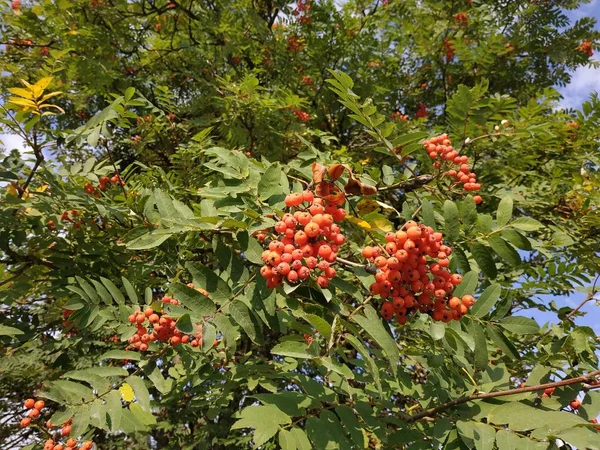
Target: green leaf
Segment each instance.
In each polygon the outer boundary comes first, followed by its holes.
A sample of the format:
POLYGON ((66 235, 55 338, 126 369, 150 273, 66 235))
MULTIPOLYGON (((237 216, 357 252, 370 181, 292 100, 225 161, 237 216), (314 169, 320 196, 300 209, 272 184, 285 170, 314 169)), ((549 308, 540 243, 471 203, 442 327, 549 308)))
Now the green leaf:
POLYGON ((237 234, 238 241, 244 254, 247 260, 255 264, 262 265, 265 263, 261 260, 263 248, 254 237, 250 236, 247 231, 242 231, 237 234))
POLYGON ((518 316, 509 316, 497 323, 508 331, 518 334, 533 334, 538 333, 540 329, 538 324, 534 319, 518 316))
POLYGON ((242 302, 237 300, 228 305, 227 311, 236 323, 240 326, 251 340, 255 343, 260 345, 263 341, 262 331, 262 327, 258 325, 247 306, 242 302))
POLYGON ((309 359, 313 359, 317 355, 314 355, 308 351, 308 347, 306 343, 295 341, 286 341, 276 345, 271 351, 272 355, 273 354, 292 357, 296 358, 309 359))
POLYGON ((481 318, 485 316, 494 306, 500 297, 501 291, 501 286, 494 283, 488 286, 477 300, 474 305, 470 310, 470 314, 477 318, 481 318))
POLYGON ((170 238, 172 234, 162 232, 158 233, 154 231, 150 231, 149 233, 145 233, 126 243, 127 249, 132 250, 146 250, 157 247, 170 238))
POLYGON ((496 219, 498 226, 502 227, 507 224, 510 220, 512 216, 513 206, 513 200, 511 196, 506 196, 500 201, 498 206, 496 215, 496 219))
POLYGON ((278 164, 272 164, 265 172, 260 179, 257 188, 259 198, 266 200, 274 195, 281 195, 285 193, 281 183, 283 172, 281 168, 278 164))
POLYGON ((216 337, 217 336, 215 327, 211 323, 205 322, 202 325, 202 351, 206 352, 213 348, 216 337))
POLYGON ((475 342, 474 359, 474 365, 476 369, 481 370, 485 370, 488 365, 488 353, 486 337, 483 328, 477 322, 471 321, 468 328, 469 329, 469 333, 473 338, 475 342))
POLYGON ((333 358, 327 357, 323 357, 318 359, 321 364, 328 369, 341 375, 346 379, 354 379, 354 374, 349 367, 344 364, 339 362, 333 358))
POLYGON ((375 341, 383 350, 390 362, 393 371, 399 363, 399 351, 396 342, 383 325, 381 317, 370 304, 367 304, 364 309, 364 315, 360 314, 356 314, 352 319, 361 326, 375 341))
POLYGON ((433 228, 435 228, 436 224, 434 212, 432 205, 430 201, 425 199, 421 201, 422 209, 421 213, 424 224, 433 228))
POLYGON ((311 450, 313 449, 308 438, 306 434, 302 429, 297 427, 293 427, 290 431, 294 437, 296 442, 296 446, 297 450, 311 450))
POLYGON ((474 201, 472 196, 467 196, 460 204, 460 213, 464 224, 468 226, 472 226, 476 224, 477 220, 477 206, 474 201))
POLYGON ((429 333, 433 340, 440 340, 444 338, 445 334, 446 328, 445 324, 439 322, 431 321, 429 329, 429 333))
POLYGON ((123 304, 125 303, 125 299, 122 293, 121 292, 111 280, 101 277, 100 278, 100 279, 103 284, 110 293, 111 294, 113 299, 119 304, 123 304))
POLYGON ((497 274, 497 269, 494 261, 492 256, 487 247, 479 243, 471 244, 470 250, 475 260, 485 275, 492 279, 496 278, 497 274))
POLYGON ((253 405, 243 409, 240 415, 240 419, 232 425, 231 429, 254 428, 253 440, 256 447, 259 447, 272 438, 279 431, 279 425, 291 424, 291 418, 274 405, 253 405))
POLYGON ((225 315, 221 314, 217 314, 214 318, 213 321, 216 325, 218 329, 221 333, 225 342, 226 347, 229 352, 233 353, 236 349, 236 340, 239 338, 240 334, 239 332, 225 315))
POLYGON ((353 346, 360 354, 367 367, 367 369, 373 377, 374 382, 379 392, 383 391, 382 389, 379 372, 377 366, 373 360, 366 347, 356 337, 349 333, 345 333, 344 336, 345 340, 353 346))
POLYGON ((503 259, 511 265, 516 266, 521 263, 521 259, 517 251, 501 237, 496 235, 489 238, 488 242, 493 251, 499 255, 503 259))
POLYGON ((4 325, 0 325, 0 336, 12 336, 24 334, 24 332, 17 328, 4 325))
POLYGON ((357 418, 352 409, 346 405, 340 405, 335 408, 335 411, 340 418, 340 421, 346 431, 351 437, 357 448, 366 448, 369 441, 365 442, 365 435, 362 430, 357 418))
POLYGON ((450 257, 451 259, 451 263, 455 260, 457 261, 458 267, 463 274, 468 273, 471 269, 469 261, 466 255, 463 250, 458 247, 455 247, 450 257))
POLYGON ((326 339, 329 339, 331 335, 331 326, 326 320, 321 317, 314 314, 307 314, 303 317, 326 339))
POLYGON ((195 286, 203 288, 210 293, 210 298, 218 304, 222 304, 230 299, 232 295, 231 290, 225 281, 223 280, 211 270, 204 266, 196 263, 187 262, 185 265, 186 269, 191 273, 195 286))
POLYGON ((449 200, 444 201, 444 211, 445 233, 445 237, 450 241, 454 241, 458 240, 460 231, 460 225, 458 208, 456 204, 449 200))
POLYGON ((492 426, 478 422, 457 421, 457 429, 460 436, 464 443, 470 448, 474 448, 478 450, 493 450, 494 448, 496 430, 492 426))
POLYGON ((524 231, 535 231, 543 227, 543 224, 536 220, 531 218, 520 217, 509 223, 509 225, 524 231))
POLYGON ((506 229, 502 231, 502 236, 509 242, 516 247, 523 250, 531 251, 532 247, 530 242, 527 238, 517 231, 512 229, 506 229))
POLYGON ((470 271, 464 275, 461 284, 456 287, 453 293, 453 295, 460 298, 465 295, 474 293, 478 283, 478 273, 474 271, 470 271))
POLYGON ((118 390, 112 390, 105 396, 106 404, 106 410, 108 414, 110 423, 110 427, 111 431, 115 431, 119 429, 120 425, 121 417, 122 405, 121 400, 121 396, 118 390))
POLYGON ((513 359, 519 359, 519 352, 515 347, 506 337, 501 330, 494 326, 490 326, 485 329, 487 334, 497 347, 498 347, 508 356, 513 359))
POLYGON ((95 280, 90 280, 94 286, 95 289, 98 294, 105 304, 110 305, 112 304, 112 297, 111 295, 105 287, 99 282, 95 280))
POLYGON ((189 314, 185 314, 179 318, 176 323, 176 328, 180 330, 182 332, 186 334, 191 334, 195 329, 194 325, 193 325, 189 314))
POLYGON ((126 380, 128 384, 132 387, 134 392, 136 401, 139 405, 144 411, 150 411, 150 396, 147 388, 144 381, 139 377, 135 376, 131 376, 126 380))
POLYGON ((134 287, 128 279, 124 277, 122 277, 123 286, 124 286, 126 292, 132 303, 137 304, 139 303, 139 299, 135 289, 134 287))
POLYGON ((195 289, 180 283, 175 283, 170 285, 170 290, 174 297, 184 306, 194 313, 195 315, 204 316, 212 314, 216 311, 216 307, 212 300, 199 292, 195 289))
POLYGON ((283 429, 279 431, 279 444, 282 450, 297 450, 296 441, 294 435, 289 431, 283 429))
POLYGON ((125 359, 135 361, 141 360, 141 353, 133 351, 113 350, 109 350, 100 356, 100 360, 107 359, 125 359))

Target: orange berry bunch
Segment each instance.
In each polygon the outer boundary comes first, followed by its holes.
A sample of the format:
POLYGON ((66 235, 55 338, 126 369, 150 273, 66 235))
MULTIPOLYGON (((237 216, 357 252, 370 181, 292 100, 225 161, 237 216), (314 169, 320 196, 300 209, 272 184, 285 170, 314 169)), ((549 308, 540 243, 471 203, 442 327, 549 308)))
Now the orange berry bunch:
MULTIPOLYGON (((439 169, 445 160, 456 166, 458 166, 457 169, 451 169, 446 171, 444 175, 455 179, 455 184, 463 183, 463 188, 467 191, 477 191, 481 189, 481 185, 476 180, 477 175, 471 171, 468 161, 467 155, 459 155, 459 151, 452 147, 451 142, 447 134, 443 134, 432 138, 423 142, 423 146, 428 153, 430 158, 435 160, 434 167, 439 169)), ((474 198, 476 204, 482 203, 482 197, 477 195, 474 198)))
POLYGON ((421 103, 419 104, 418 105, 418 109, 415 114, 415 117, 418 118, 427 118, 429 114, 429 113, 425 105, 421 103))
POLYGON ((378 295, 385 300, 381 307, 381 315, 387 320, 391 320, 395 314, 399 324, 405 324, 409 313, 418 311, 429 314, 437 321, 448 322, 453 319, 460 320, 476 300, 470 295, 464 295, 462 299, 451 295, 453 289, 462 282, 462 275, 452 274, 447 268, 450 263, 448 257, 452 252, 451 248, 443 243, 443 235, 424 225, 420 225, 410 220, 403 228, 396 232, 387 232, 385 248, 366 246, 362 251, 363 256, 373 262, 377 269, 374 282, 370 287, 371 295, 378 295))
POLYGON ((307 113, 299 109, 295 109, 294 111, 293 109, 293 113, 297 118, 300 122, 308 122, 310 119, 310 115, 307 113))
POLYGON ((284 203, 289 207, 295 209, 294 213, 287 213, 274 226, 274 232, 278 235, 278 239, 272 240, 261 256, 265 264, 259 272, 267 281, 267 286, 272 289, 283 284, 284 280, 291 284, 295 284, 302 280, 309 278, 314 272, 321 273, 316 279, 317 284, 323 288, 328 286, 329 280, 335 277, 336 271, 331 265, 335 262, 339 248, 344 243, 345 238, 336 222, 342 221, 346 215, 346 211, 335 203, 327 201, 315 196, 312 191, 307 190, 301 193, 294 193, 287 196, 284 203))
POLYGON ((71 438, 66 441, 64 445, 56 442, 52 439, 48 439, 45 443, 43 449, 46 450, 91 450, 93 447, 93 441, 88 441, 84 442, 80 447, 77 447, 77 440, 72 438, 71 438))
POLYGON ((408 115, 405 115, 400 112, 400 111, 395 111, 391 113, 390 118, 391 120, 398 121, 407 121, 409 120, 408 115))
MULTIPOLYGON (((130 347, 142 351, 148 351, 148 342, 168 342, 172 345, 185 344, 189 343, 193 347, 201 346, 202 338, 201 326, 199 325, 196 333, 192 336, 182 333, 176 326, 176 319, 170 317, 163 311, 155 312, 153 308, 149 306, 143 311, 137 311, 130 315, 128 319, 130 323, 135 324, 137 328, 137 332, 132 336, 128 340, 130 347), (148 321, 148 327, 145 325, 148 321)), ((161 300, 162 303, 167 304, 178 305, 179 301, 169 296, 164 296, 161 300)), ((199 287, 198 291, 208 297, 209 293, 205 290, 199 287)), ((194 288, 193 284, 189 282, 188 286, 194 288)))
POLYGON ((31 421, 39 418, 43 409, 45 406, 45 402, 42 400, 37 400, 30 398, 24 401, 24 406, 28 411, 27 416, 21 419, 20 424, 22 428, 28 427, 31 423, 31 421))
POLYGON ((593 50, 591 42, 587 41, 583 41, 577 48, 578 51, 586 54, 590 57, 593 56, 593 50))

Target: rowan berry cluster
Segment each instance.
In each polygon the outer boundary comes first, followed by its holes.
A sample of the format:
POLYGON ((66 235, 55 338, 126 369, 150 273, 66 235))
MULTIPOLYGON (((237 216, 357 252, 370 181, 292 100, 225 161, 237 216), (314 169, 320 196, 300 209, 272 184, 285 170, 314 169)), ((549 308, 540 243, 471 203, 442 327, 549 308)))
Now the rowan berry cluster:
POLYGON ((386 233, 386 243, 384 248, 367 246, 362 251, 362 255, 377 266, 376 280, 370 287, 370 291, 373 296, 379 295, 384 301, 381 307, 381 315, 387 320, 391 320, 395 314, 399 324, 405 324, 408 315, 417 311, 429 314, 436 321, 448 322, 453 319, 460 320, 476 300, 470 294, 459 298, 451 295, 453 289, 462 282, 462 275, 452 274, 447 268, 450 263, 448 257, 452 252, 451 248, 443 243, 443 235, 424 225, 419 225, 413 221, 408 221, 400 231, 386 233))
POLYGON ((450 39, 444 39, 445 56, 448 63, 454 60, 455 52, 455 50, 452 43, 450 39))
POLYGON ((304 42, 299 38, 295 36, 290 36, 287 41, 287 48, 288 52, 297 52, 301 51, 304 47, 304 42))
MULTIPOLYGON (((129 344, 128 348, 135 349, 142 351, 147 351, 149 342, 167 342, 171 345, 185 344, 189 344, 193 347, 197 347, 201 345, 202 341, 202 325, 198 324, 196 333, 192 335, 185 334, 176 328, 176 319, 168 316, 164 310, 155 312, 153 308, 149 306, 142 311, 137 311, 130 315, 128 319, 130 323, 135 324, 137 329, 136 333, 128 339, 129 344)), ((169 296, 165 296, 160 300, 164 304, 178 305, 179 301, 169 296)), ((208 298, 209 292, 201 288, 196 289, 208 298)), ((194 288, 194 285, 190 283, 188 286, 194 288)))
POLYGON ((304 24, 310 24, 312 20, 310 14, 312 0, 297 0, 297 7, 291 13, 298 18, 298 22, 304 24))
MULTIPOLYGON (((72 419, 70 419, 63 424, 59 433, 54 435, 54 439, 48 439, 45 443, 44 450, 91 450, 93 447, 93 442, 89 441, 83 442, 79 448, 77 445, 77 439, 69 438, 63 445, 55 440, 67 436, 71 433, 72 419)), ((23 428, 30 426, 33 420, 38 420, 41 416, 42 412, 45 407, 45 402, 42 400, 37 400, 30 398, 24 401, 24 406, 28 411, 27 416, 21 420, 20 425, 23 428)), ((57 426, 53 425, 50 420, 45 421, 45 426, 48 435, 52 435, 51 428, 57 428, 57 426)), ((41 424, 39 424, 40 429, 45 427, 41 424)))
POLYGON ((393 111, 390 116, 391 120, 398 121, 408 121, 408 115, 405 115, 403 114, 399 111, 393 111))
MULTIPOLYGON (((469 191, 476 191, 480 190, 481 186, 476 179, 476 174, 472 172, 468 162, 468 157, 465 155, 459 155, 459 152, 452 146, 447 134, 443 134, 432 138, 423 142, 424 147, 428 153, 430 158, 434 160, 434 168, 439 169, 445 161, 456 166, 458 170, 453 168, 445 172, 444 175, 454 179, 456 184, 462 183, 464 190, 469 191)), ((474 199, 477 204, 481 203, 482 199, 478 194, 474 199)))
POLYGON ((297 117, 300 122, 308 122, 310 119, 310 115, 307 113, 299 109, 295 109, 294 111, 293 109, 293 114, 297 117))
POLYGON ((85 441, 78 448, 76 439, 70 438, 63 444, 57 442, 52 439, 48 439, 45 443, 43 449, 46 450, 91 450, 93 447, 93 441, 85 441))
POLYGON ((583 41, 577 48, 578 51, 587 54, 590 58, 594 54, 591 42, 587 41, 583 41))
POLYGON ((125 184, 124 180, 121 178, 119 174, 115 174, 111 177, 105 176, 100 177, 99 182, 99 186, 100 190, 104 191, 109 188, 113 185, 115 186, 119 185, 124 186, 125 184))
POLYGON ((468 14, 464 12, 460 12, 453 15, 454 20, 461 26, 465 26, 468 25, 468 14))
POLYGON ((315 280, 323 288, 327 287, 330 279, 335 278, 336 272, 331 265, 336 261, 338 249, 344 243, 345 238, 336 222, 342 221, 346 215, 346 211, 335 203, 316 197, 312 191, 307 190, 301 193, 294 193, 287 196, 284 203, 289 207, 295 208, 295 212, 286 214, 274 225, 273 229, 278 238, 271 241, 261 257, 265 264, 259 272, 267 281, 267 286, 272 289, 283 284, 284 280, 291 284, 295 284, 302 280, 309 278, 314 273, 320 273, 315 280))
POLYGON ((418 110, 416 111, 415 116, 417 118, 427 118, 429 114, 429 113, 425 105, 420 103, 418 106, 418 110))

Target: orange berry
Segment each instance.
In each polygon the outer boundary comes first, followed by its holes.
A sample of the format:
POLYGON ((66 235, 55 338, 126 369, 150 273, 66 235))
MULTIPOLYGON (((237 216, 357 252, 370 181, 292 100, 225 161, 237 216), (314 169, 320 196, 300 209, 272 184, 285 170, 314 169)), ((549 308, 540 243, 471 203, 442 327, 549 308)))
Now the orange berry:
POLYGON ((40 416, 40 412, 39 410, 34 408, 29 411, 28 416, 32 418, 33 419, 37 418, 40 416))
POLYGON ((28 427, 31 423, 31 418, 27 417, 26 417, 22 419, 21 419, 20 423, 20 427, 23 428, 28 427))
POLYGON ((575 399, 570 402, 570 404, 571 408, 576 409, 577 409, 581 406, 581 402, 577 399, 575 399))
MULTIPOLYGON (((62 436, 66 436, 70 434, 71 430, 71 426, 69 425, 64 425, 61 430, 61 434, 62 436)), ((56 450, 56 447, 55 448, 56 450)))
POLYGON ((34 407, 36 410, 40 411, 44 408, 45 404, 46 403, 42 400, 39 400, 35 402, 34 407))
POLYGON ((30 409, 34 407, 35 401, 34 399, 30 398, 26 400, 25 399, 24 406, 25 408, 30 409))
POLYGON ((389 321, 393 318, 394 314, 394 307, 392 302, 384 302, 382 305, 381 310, 381 314, 384 319, 389 321))
POLYGON ((477 204, 481 204, 483 202, 483 198, 479 195, 477 195, 473 197, 474 202, 477 204))

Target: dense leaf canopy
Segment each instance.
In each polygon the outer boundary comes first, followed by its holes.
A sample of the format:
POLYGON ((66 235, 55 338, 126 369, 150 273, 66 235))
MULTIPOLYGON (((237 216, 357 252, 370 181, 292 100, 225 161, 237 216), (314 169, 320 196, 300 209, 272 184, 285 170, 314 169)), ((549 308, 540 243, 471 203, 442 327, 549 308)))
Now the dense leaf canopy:
POLYGON ((71 438, 81 450, 92 444, 100 449, 279 449, 600 449, 600 434, 593 422, 600 412, 599 338, 591 327, 578 325, 583 305, 596 303, 600 255, 600 98, 593 93, 579 110, 561 110, 556 87, 568 84, 573 70, 590 64, 600 41, 592 17, 570 22, 565 12, 586 3, 579 0, 199 0, 18 0, 0 2, 0 129, 25 141, 28 150, 1 147, 0 169, 0 450, 50 448, 71 438), (583 291, 582 304, 575 308, 559 306, 555 298, 583 291), (535 320, 537 310, 554 315, 553 325, 535 320))

